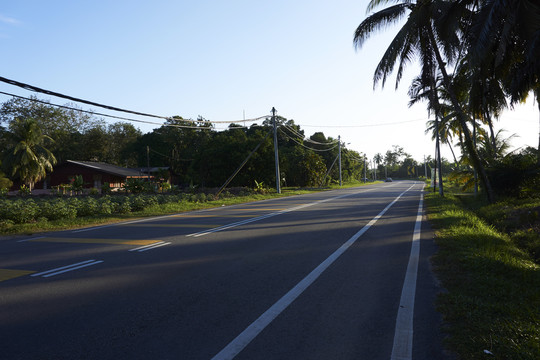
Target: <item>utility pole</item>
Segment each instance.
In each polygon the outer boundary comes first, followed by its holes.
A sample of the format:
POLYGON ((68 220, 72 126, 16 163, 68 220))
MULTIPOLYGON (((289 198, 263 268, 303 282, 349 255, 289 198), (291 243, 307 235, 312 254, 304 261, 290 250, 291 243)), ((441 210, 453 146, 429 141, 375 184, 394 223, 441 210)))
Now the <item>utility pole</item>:
POLYGON ((281 194, 280 181, 279 158, 278 149, 277 133, 276 116, 276 110, 273 106, 272 110, 272 118, 274 134, 274 140, 275 160, 276 182, 276 189, 278 194, 281 194))
POLYGON ((427 181, 427 169, 426 158, 424 154, 424 161, 425 173, 425 177, 427 181))
POLYGON ((341 144, 340 135, 338 135, 338 148, 339 166, 339 185, 342 186, 342 171, 341 154, 341 144))
POLYGON ((150 174, 149 157, 149 146, 147 146, 147 172, 148 182, 150 182, 150 174))
POLYGON ((364 182, 365 184, 367 180, 366 167, 366 157, 364 153, 364 182))

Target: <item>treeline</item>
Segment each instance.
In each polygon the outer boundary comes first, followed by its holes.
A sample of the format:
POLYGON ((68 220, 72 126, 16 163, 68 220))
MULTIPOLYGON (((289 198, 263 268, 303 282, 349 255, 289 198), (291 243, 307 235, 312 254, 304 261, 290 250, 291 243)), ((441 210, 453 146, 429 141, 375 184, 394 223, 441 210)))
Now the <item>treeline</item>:
MULTIPOLYGON (((211 122, 201 118, 194 122, 180 117, 172 117, 162 126, 144 134, 130 123, 120 122, 109 124, 102 119, 90 113, 82 111, 72 104, 68 104, 64 107, 57 107, 35 97, 30 99, 13 98, 3 103, 0 109, 0 146, 4 182, 18 180, 31 185, 45 176, 52 166, 71 160, 104 162, 124 167, 169 167, 175 175, 177 185, 184 186, 217 187, 223 184, 254 149, 258 148, 229 186, 255 186, 256 182, 272 188, 275 183, 274 151, 271 121, 267 119, 260 125, 242 127, 231 124, 227 130, 217 132, 211 122), (31 164, 30 154, 34 154, 38 164, 31 164)), ((320 186, 339 179, 339 170, 336 160, 339 150, 338 141, 319 132, 306 138, 302 129, 292 121, 278 116, 278 138, 281 179, 284 186, 320 186)), ((364 162, 359 153, 341 146, 342 181, 363 178, 364 162)))

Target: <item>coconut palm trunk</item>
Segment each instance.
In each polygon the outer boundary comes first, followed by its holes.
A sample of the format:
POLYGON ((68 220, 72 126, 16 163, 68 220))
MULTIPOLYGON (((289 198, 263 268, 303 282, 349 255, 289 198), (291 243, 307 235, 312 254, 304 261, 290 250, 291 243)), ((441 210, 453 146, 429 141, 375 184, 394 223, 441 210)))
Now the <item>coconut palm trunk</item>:
POLYGON ((457 96, 453 90, 450 78, 446 70, 445 65, 446 65, 439 50, 432 28, 428 27, 427 31, 432 45, 439 68, 443 77, 444 83, 449 95, 452 105, 457 112, 458 120, 463 131, 465 139, 465 145, 471 159, 474 167, 478 172, 483 186, 486 192, 487 199, 491 204, 494 200, 493 190, 484 167, 480 160, 478 153, 474 145, 470 130, 467 125, 467 117, 459 103, 457 96))

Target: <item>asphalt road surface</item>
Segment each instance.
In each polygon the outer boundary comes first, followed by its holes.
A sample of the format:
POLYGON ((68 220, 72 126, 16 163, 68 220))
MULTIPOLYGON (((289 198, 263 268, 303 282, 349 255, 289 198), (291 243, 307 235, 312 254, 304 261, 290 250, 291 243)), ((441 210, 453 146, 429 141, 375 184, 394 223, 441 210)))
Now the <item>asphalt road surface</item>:
POLYGON ((439 317, 433 305, 438 288, 429 267, 429 258, 434 252, 432 236, 422 214, 422 184, 409 181, 394 182, 271 200, 72 231, 49 233, 42 236, 0 240, 0 359, 373 359, 443 359, 439 317))

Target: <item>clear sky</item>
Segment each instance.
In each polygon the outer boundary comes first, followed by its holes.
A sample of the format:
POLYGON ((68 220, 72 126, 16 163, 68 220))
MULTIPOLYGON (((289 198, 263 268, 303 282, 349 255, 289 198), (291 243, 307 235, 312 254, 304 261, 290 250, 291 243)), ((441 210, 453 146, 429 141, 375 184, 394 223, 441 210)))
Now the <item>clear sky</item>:
MULTIPOLYGON (((424 103, 408 108, 407 89, 416 70, 413 65, 405 75, 399 88, 395 90, 395 78, 390 78, 384 89, 373 89, 373 72, 396 30, 391 28, 373 37, 357 52, 353 46, 353 33, 360 22, 365 19, 368 0, 278 0, 268 1, 246 0, 152 0, 77 1, 59 0, 4 1, 0 9, 0 76, 87 100, 132 110, 166 116, 178 115, 195 120, 199 115, 211 121, 230 121, 267 115, 274 106, 280 115, 298 123, 308 136, 318 131, 335 138, 339 135, 349 148, 366 154, 370 157, 379 152, 383 154, 394 145, 400 145, 417 160, 434 153, 434 145, 424 133, 427 116, 424 103)), ((505 113, 497 126, 520 136, 512 142, 517 147, 525 145, 538 146, 538 106, 531 101, 512 112, 505 113)), ((25 96, 31 93, 0 82, 0 90, 25 96)), ((62 105, 68 101, 37 94, 43 98, 62 105)), ((152 131, 153 126, 133 123, 144 132, 152 131)), ((10 98, 0 94, 0 103, 10 98)), ((446 148, 442 156, 452 157, 446 148)), ((107 112, 94 107, 94 111, 107 112)))

